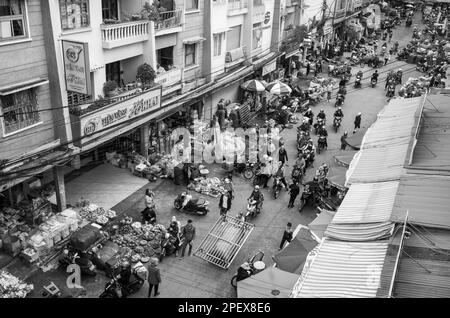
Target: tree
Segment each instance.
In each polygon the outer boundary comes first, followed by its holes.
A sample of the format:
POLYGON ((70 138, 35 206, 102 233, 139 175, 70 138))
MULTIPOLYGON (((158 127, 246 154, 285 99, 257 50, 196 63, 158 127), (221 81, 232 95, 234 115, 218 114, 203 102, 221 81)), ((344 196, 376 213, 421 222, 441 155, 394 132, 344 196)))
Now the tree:
POLYGON ((154 70, 150 64, 144 63, 138 67, 136 78, 141 81, 144 85, 147 84, 153 84, 153 82, 156 76, 156 74, 154 70))

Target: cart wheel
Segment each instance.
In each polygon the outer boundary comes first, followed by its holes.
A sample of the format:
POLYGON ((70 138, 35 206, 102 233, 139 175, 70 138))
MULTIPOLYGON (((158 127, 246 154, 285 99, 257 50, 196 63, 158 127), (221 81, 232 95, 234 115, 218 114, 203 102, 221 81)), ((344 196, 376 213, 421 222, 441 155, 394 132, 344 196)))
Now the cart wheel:
POLYGON ((253 170, 250 168, 246 168, 244 171, 243 175, 246 180, 249 180, 253 178, 254 174, 253 170))
POLYGON ((237 275, 234 275, 231 280, 231 285, 235 288, 237 288, 237 275))

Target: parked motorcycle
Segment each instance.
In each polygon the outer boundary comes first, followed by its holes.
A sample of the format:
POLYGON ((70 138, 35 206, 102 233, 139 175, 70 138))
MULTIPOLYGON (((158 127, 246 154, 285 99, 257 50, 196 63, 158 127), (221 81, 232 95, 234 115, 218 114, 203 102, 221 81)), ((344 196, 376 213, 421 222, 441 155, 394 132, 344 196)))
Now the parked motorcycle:
POLYGON ((264 257, 264 253, 260 249, 254 256, 250 258, 239 267, 236 273, 232 278, 231 281, 231 285, 236 288, 237 288, 237 282, 247 278, 259 272, 262 269, 256 269, 254 265, 255 265, 256 262, 260 262, 262 261, 264 257))
POLYGON ((120 281, 120 275, 115 276, 105 285, 105 289, 99 298, 124 298, 130 295, 135 293, 141 289, 144 283, 144 279, 137 274, 138 268, 133 268, 130 278, 126 285, 123 285, 120 281))
POLYGON ((319 155, 321 151, 324 150, 325 150, 326 141, 326 137, 324 136, 319 136, 318 141, 318 145, 317 152, 319 155))
POLYGON ((184 208, 182 208, 182 205, 184 201, 187 194, 186 192, 182 192, 184 193, 180 193, 174 201, 174 206, 177 210, 182 211, 193 214, 200 215, 206 215, 209 211, 209 207, 208 209, 209 202, 205 200, 197 198, 196 199, 192 199, 188 201, 184 208))
POLYGON ((279 177, 274 177, 273 192, 274 198, 277 199, 279 195, 282 188, 283 188, 283 183, 282 185, 281 178, 279 177))
POLYGON ((337 133, 338 130, 341 125, 342 119, 342 117, 336 116, 335 118, 334 116, 333 126, 336 133, 337 133))

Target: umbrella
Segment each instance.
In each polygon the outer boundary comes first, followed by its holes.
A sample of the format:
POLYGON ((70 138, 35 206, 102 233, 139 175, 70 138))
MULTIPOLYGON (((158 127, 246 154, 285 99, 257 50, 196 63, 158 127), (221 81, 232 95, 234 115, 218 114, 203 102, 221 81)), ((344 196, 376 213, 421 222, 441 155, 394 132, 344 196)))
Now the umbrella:
POLYGON ((298 280, 299 276, 273 267, 269 267, 259 273, 245 279, 237 283, 237 292, 238 298, 288 298, 291 293, 294 286, 298 280))
POLYGON ((354 134, 349 135, 346 141, 349 146, 355 150, 360 150, 361 145, 365 134, 365 132, 359 131, 354 134))
POLYGON ((275 95, 289 94, 293 91, 292 90, 288 85, 278 81, 275 82, 270 84, 266 87, 266 90, 275 95))
POLYGON ((291 273, 298 273, 302 268, 310 251, 318 244, 314 239, 311 234, 310 229, 302 228, 299 232, 285 248, 277 254, 273 256, 273 260, 275 261, 276 265, 279 269, 284 270, 291 273))
POLYGON ((255 92, 261 92, 265 90, 265 87, 260 81, 252 79, 254 80, 245 81, 242 85, 241 83, 241 88, 243 88, 243 89, 255 92))

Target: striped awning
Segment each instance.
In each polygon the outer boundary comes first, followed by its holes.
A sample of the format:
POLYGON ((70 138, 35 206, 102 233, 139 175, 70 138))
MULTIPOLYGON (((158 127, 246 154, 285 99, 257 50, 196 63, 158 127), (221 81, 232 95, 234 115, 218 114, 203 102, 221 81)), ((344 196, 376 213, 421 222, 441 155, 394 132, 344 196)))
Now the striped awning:
POLYGON ((388 247, 388 241, 378 242, 366 242, 362 243, 350 242, 341 242, 328 239, 325 239, 307 272, 303 275, 301 283, 295 285, 292 295, 295 298, 332 298, 341 297, 352 298, 371 298, 375 297, 380 286, 380 278, 388 247))
POLYGON ((365 242, 379 240, 387 238, 393 233, 394 228, 395 224, 392 222, 382 222, 384 223, 350 224, 330 224, 325 232, 325 236, 331 238, 338 240, 350 242, 365 242))

